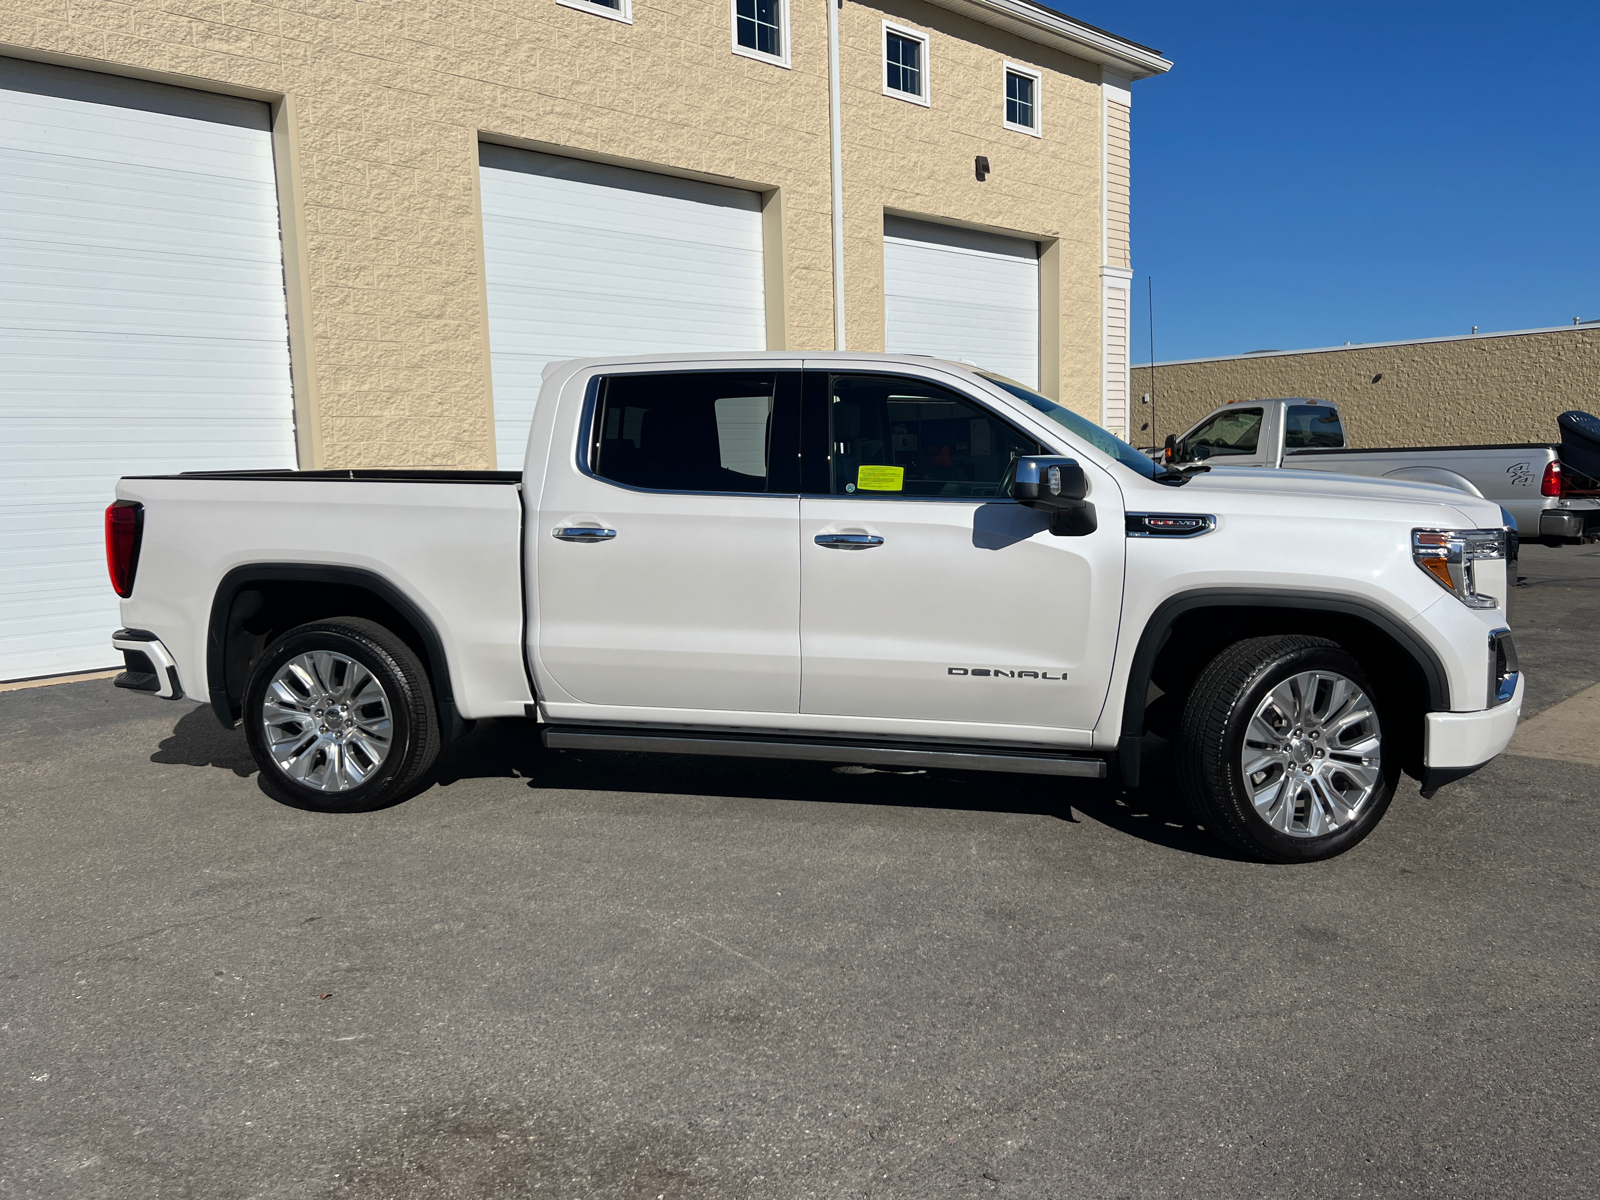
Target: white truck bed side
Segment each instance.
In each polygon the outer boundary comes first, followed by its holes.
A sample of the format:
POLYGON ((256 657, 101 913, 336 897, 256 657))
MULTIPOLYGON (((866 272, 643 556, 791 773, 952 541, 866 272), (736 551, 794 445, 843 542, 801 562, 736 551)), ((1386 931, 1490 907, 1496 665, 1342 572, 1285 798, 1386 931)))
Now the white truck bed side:
POLYGON ((386 580, 428 618, 443 646, 458 711, 464 719, 522 715, 532 695, 523 664, 520 488, 513 483, 422 482, 310 478, 285 474, 280 478, 130 477, 119 482, 117 498, 145 503, 145 527, 133 594, 120 605, 123 626, 155 632, 175 658, 185 695, 203 702, 208 696, 207 661, 208 617, 219 584, 233 568, 257 564, 317 564, 370 571, 386 580))

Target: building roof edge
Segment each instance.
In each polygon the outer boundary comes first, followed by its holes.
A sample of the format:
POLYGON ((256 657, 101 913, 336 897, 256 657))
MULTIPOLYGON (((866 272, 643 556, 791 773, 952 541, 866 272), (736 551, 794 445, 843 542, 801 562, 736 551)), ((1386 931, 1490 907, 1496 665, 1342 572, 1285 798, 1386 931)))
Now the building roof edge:
POLYGON ((1600 323, 1587 323, 1579 325, 1570 325, 1423 338, 1412 338, 1389 341, 1286 350, 1276 350, 1131 364, 1130 369, 1146 370, 1150 368, 1216 362, 1265 359, 1290 356, 1333 353, 1435 343, 1478 341, 1497 338, 1570 332, 1600 331, 1600 323))
POLYGON ((1174 65, 1157 51, 1119 37, 1028 0, 930 0, 933 4, 1088 60, 1112 67, 1134 79, 1145 78, 1167 72, 1174 65))

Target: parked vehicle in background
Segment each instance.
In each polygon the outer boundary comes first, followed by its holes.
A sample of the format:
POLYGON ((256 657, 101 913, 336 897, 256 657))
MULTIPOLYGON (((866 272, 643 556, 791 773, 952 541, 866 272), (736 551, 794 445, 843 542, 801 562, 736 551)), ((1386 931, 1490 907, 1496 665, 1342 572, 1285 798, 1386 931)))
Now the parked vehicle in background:
MULTIPOLYGON (((1600 539, 1600 483, 1563 461, 1562 444, 1522 444, 1361 449, 1348 446, 1343 419, 1335 403, 1319 399, 1283 398, 1232 402, 1213 411, 1180 436, 1169 437, 1167 447, 1155 456, 1172 466, 1204 462, 1214 466, 1278 468, 1371 476, 1450 487, 1495 502, 1512 515, 1519 537, 1551 545, 1574 544, 1600 539)), ((1575 435, 1563 425, 1564 442, 1575 435)))
POLYGON ((532 718, 549 747, 768 757, 1102 778, 1113 768, 1136 787, 1147 732, 1173 740, 1183 792, 1207 828, 1261 859, 1307 862, 1342 852, 1372 831, 1405 769, 1432 791, 1493 759, 1512 738, 1524 690, 1506 620, 1508 532, 1493 502, 1412 483, 1334 478, 1287 482, 1279 472, 1170 470, 1030 388, 959 364, 912 356, 766 353, 583 360, 547 368, 521 472, 367 471, 249 472, 122 479, 107 517, 108 557, 121 604, 124 686, 207 698, 225 727, 243 723, 266 789, 297 806, 354 812, 393 803, 424 781, 440 744, 477 718, 532 718))

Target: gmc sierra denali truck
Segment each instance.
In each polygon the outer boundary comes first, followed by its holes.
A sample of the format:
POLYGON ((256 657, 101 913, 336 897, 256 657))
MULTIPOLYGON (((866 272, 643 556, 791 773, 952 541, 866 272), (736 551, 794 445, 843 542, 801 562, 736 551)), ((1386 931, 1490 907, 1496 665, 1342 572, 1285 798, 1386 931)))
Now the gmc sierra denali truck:
POLYGON ((208 702, 225 727, 242 723, 267 792, 297 806, 356 812, 395 802, 423 786, 440 745, 480 718, 526 718, 549 746, 993 770, 1139 782, 1142 742, 1153 733, 1172 742, 1182 792, 1208 829, 1263 860, 1304 861, 1335 855, 1367 836, 1389 804, 1402 770, 1420 779, 1424 795, 1493 759, 1512 738, 1524 692, 1505 615, 1507 531, 1498 505, 1436 486, 1276 471, 1169 469, 1024 385, 959 364, 914 356, 771 353, 573 360, 546 369, 522 472, 376 471, 240 472, 122 479, 107 515, 108 563, 121 603, 122 685, 208 702))
POLYGON ((1154 455, 1171 467, 1200 462, 1237 467, 1262 467, 1325 472, 1436 484, 1488 499, 1507 510, 1521 539, 1556 546, 1600 540, 1600 493, 1594 480, 1567 465, 1565 444, 1507 444, 1366 449, 1347 446, 1343 419, 1335 403, 1320 399, 1284 398, 1234 402, 1217 408, 1154 455))

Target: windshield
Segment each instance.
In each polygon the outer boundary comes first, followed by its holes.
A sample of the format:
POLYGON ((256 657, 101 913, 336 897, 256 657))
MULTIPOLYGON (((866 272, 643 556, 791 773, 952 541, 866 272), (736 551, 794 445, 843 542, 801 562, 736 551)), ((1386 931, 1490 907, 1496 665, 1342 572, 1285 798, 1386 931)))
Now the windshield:
POLYGON ((1096 449, 1114 458, 1147 478, 1154 478, 1158 471, 1157 465, 1152 459, 1085 418, 1013 380, 987 372, 980 372, 982 376, 1012 394, 1060 425, 1088 442, 1096 449))

